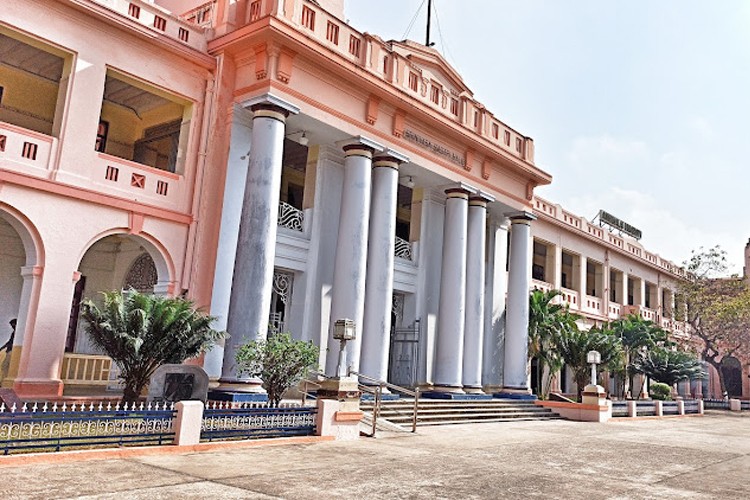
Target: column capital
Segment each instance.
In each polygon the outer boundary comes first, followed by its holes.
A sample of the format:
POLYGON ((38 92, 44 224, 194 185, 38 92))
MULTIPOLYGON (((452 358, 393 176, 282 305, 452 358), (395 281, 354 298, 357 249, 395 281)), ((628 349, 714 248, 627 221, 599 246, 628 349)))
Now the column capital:
POLYGON ((409 157, 401 153, 387 147, 383 152, 376 155, 373 159, 373 166, 390 166, 395 163, 395 167, 399 166, 400 164, 409 162, 409 157))
POLYGON ((538 219, 533 213, 526 211, 519 211, 517 212, 511 212, 504 214, 511 222, 511 224, 520 224, 529 225, 532 221, 538 219))
POLYGON ((283 121, 291 114, 294 115, 299 113, 300 109, 295 105, 270 93, 267 93, 262 95, 251 98, 241 103, 243 108, 248 108, 255 113, 255 117, 265 116, 283 121))
POLYGON ((448 198, 455 197, 462 197, 468 199, 470 195, 476 194, 478 191, 477 189, 463 182, 459 182, 455 184, 445 187, 444 191, 448 198))
POLYGON ((374 153, 379 153, 385 150, 385 147, 381 144, 369 138, 361 136, 356 136, 336 142, 336 145, 345 151, 345 156, 366 156, 371 158, 374 153))
POLYGON ((469 198, 469 202, 470 206, 477 206, 486 207, 488 203, 495 202, 495 197, 489 194, 482 191, 477 191, 476 193, 470 194, 469 198))

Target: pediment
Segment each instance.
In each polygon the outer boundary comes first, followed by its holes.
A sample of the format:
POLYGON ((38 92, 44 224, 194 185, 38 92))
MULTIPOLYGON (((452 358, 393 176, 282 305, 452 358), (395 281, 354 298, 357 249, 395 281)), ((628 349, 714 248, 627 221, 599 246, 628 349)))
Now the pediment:
POLYGON ((456 93, 461 94, 465 93, 469 96, 473 96, 472 92, 464 82, 460 75, 445 59, 437 50, 409 40, 399 42, 391 41, 393 49, 398 52, 429 77, 441 82, 445 87, 453 89, 456 93))

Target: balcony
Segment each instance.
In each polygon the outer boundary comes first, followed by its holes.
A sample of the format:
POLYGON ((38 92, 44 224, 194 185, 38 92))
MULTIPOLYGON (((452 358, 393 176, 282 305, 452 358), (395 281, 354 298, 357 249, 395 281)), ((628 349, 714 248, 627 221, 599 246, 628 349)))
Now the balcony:
POLYGON ((610 302, 609 304, 608 311, 608 318, 611 319, 618 319, 623 315, 621 314, 622 306, 619 304, 614 302, 610 302))
POLYGON ((583 312, 601 315, 603 314, 602 309, 603 305, 602 303, 602 299, 592 296, 586 295, 581 304, 581 311, 583 312))
POLYGON ((50 166, 55 144, 57 140, 53 137, 4 122, 0 122, 0 168, 41 177, 46 177, 46 173, 50 166))
POLYGON ((570 308, 575 309, 579 309, 580 305, 580 297, 579 292, 569 289, 565 288, 561 288, 562 296, 561 294, 562 303, 567 304, 570 308))
POLYGON ((92 183, 104 191, 114 195, 136 200, 137 201, 179 211, 185 209, 188 202, 184 177, 170 172, 125 159, 103 153, 97 153, 94 167, 90 170, 92 183))
POLYGON ((395 257, 405 260, 412 261, 414 260, 414 257, 411 243, 399 237, 395 237, 395 246, 394 253, 395 257))
POLYGON ((279 203, 278 220, 278 226, 286 228, 293 231, 304 232, 304 212, 301 210, 296 208, 288 203, 282 201, 279 203))
POLYGON ((542 281, 534 279, 532 279, 532 290, 539 290, 546 293, 547 292, 551 291, 553 289, 553 285, 549 283, 542 281))
POLYGON ((172 39, 178 43, 199 51, 205 52, 207 48, 207 43, 203 33, 203 28, 180 19, 166 10, 146 0, 92 0, 102 5, 126 18, 147 28, 152 32, 158 33, 172 39))
POLYGON ((633 314, 639 316, 644 319, 650 321, 657 322, 657 315, 655 310, 642 306, 632 305, 622 306, 622 312, 621 316, 624 317, 633 314))

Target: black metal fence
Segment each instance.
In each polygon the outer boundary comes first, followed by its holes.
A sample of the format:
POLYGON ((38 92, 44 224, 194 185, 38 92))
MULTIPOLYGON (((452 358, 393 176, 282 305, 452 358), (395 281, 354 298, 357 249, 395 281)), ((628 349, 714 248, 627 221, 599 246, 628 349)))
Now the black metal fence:
POLYGON ((0 452, 5 455, 14 453, 58 451, 65 449, 77 449, 168 444, 174 440, 174 422, 175 412, 171 404, 156 405, 104 406, 46 405, 5 409, 0 406, 0 452))
POLYGON ((236 405, 226 404, 214 404, 208 406, 204 411, 201 432, 201 441, 209 441, 239 439, 245 439, 315 435, 317 408, 294 405, 283 405, 279 407, 272 407, 267 405, 251 404, 236 405))

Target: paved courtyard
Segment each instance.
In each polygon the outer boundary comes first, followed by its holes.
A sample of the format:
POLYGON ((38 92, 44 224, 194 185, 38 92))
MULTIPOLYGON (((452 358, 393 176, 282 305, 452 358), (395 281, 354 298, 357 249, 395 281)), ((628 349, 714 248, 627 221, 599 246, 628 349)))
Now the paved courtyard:
POLYGON ((197 453, 1 468, 0 498, 126 498, 130 499, 193 498, 384 499, 388 498, 433 499, 526 498, 530 497, 590 499, 609 498, 750 498, 750 414, 710 413, 703 417, 632 420, 621 420, 608 424, 588 424, 562 421, 503 423, 424 428, 416 435, 390 435, 374 439, 364 438, 355 443, 326 442, 302 445, 270 446, 197 453))

